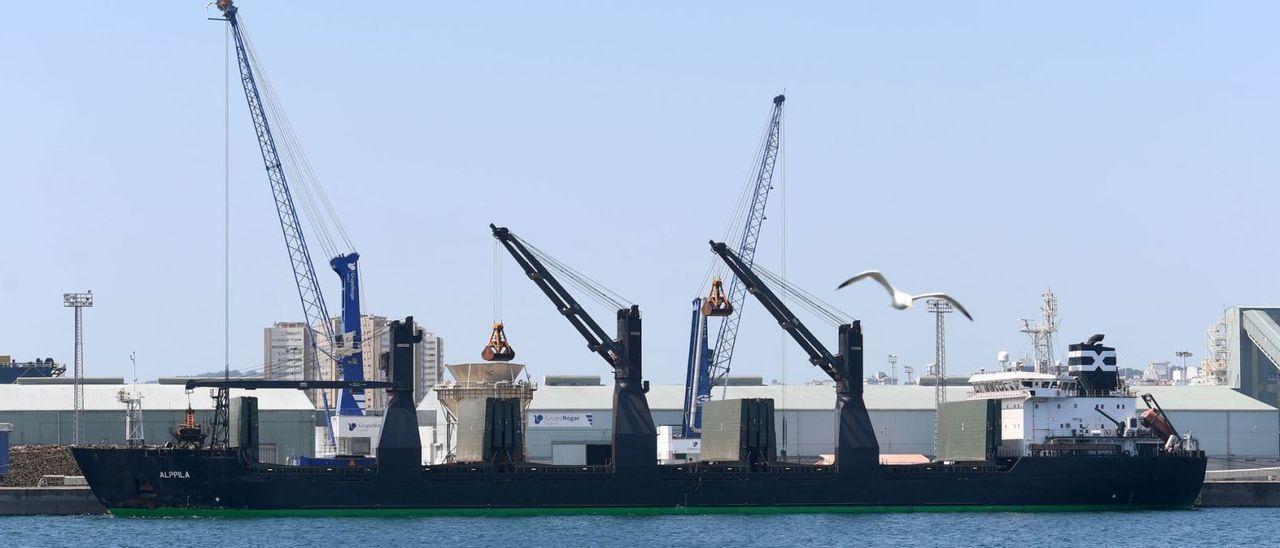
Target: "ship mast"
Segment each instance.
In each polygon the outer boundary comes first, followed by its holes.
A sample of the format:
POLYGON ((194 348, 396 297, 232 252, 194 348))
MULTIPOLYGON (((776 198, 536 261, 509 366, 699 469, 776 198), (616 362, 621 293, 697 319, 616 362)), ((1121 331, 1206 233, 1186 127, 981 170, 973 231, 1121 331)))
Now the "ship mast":
POLYGON ((1020 320, 1020 332, 1028 334, 1032 340, 1035 356, 1034 372, 1043 373, 1061 374, 1055 370, 1054 357, 1054 336, 1058 329, 1058 302, 1051 289, 1047 289, 1042 295, 1041 317, 1039 321, 1027 319, 1020 320))

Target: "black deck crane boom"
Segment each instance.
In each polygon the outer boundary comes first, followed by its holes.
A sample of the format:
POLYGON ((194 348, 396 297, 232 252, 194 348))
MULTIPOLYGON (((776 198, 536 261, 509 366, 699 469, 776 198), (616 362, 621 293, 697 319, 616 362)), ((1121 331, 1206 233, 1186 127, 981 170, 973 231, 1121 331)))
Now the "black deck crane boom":
POLYGON ((611 338, 560 283, 535 255, 507 228, 490 224, 493 235, 511 255, 528 276, 543 292, 557 309, 584 338, 589 349, 603 358, 613 369, 615 377, 612 428, 612 462, 616 478, 642 478, 656 474, 656 429, 647 401, 648 382, 642 379, 641 343, 642 335, 639 307, 635 305, 617 310, 617 338, 611 338))
POLYGON ((836 383, 836 435, 835 462, 841 474, 872 473, 879 462, 879 447, 863 398, 863 355, 861 326, 859 320, 839 326, 839 354, 833 355, 805 325, 748 265, 724 243, 711 241, 711 249, 728 265, 750 294, 754 295, 758 300, 808 356, 809 361, 829 376, 836 383))

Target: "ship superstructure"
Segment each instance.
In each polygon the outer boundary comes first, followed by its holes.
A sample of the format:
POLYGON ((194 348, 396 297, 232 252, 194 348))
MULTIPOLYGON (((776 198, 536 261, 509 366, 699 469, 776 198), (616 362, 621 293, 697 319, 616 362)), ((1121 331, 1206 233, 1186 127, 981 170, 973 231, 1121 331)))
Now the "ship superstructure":
POLYGON ((1158 454, 1162 450, 1196 450, 1194 438, 1177 436, 1156 402, 1148 394, 1137 398, 1119 376, 1115 348, 1102 345, 1103 335, 1096 335, 1084 342, 1070 345, 1065 375, 1017 370, 976 374, 970 378, 970 399, 999 401, 999 447, 996 455, 1003 457, 1041 456, 1052 454, 1116 454, 1124 456, 1149 456, 1158 454), (1140 402, 1146 400, 1146 409, 1140 402))

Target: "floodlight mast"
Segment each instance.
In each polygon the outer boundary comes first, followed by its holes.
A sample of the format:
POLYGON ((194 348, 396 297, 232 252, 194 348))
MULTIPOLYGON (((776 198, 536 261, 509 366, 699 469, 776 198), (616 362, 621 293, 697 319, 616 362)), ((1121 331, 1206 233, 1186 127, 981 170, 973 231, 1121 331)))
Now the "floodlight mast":
POLYGON ((76 292, 64 293, 64 307, 70 307, 74 309, 74 349, 73 390, 73 445, 80 445, 82 433, 83 395, 83 354, 82 309, 94 306, 94 302, 92 290, 82 293, 76 292))

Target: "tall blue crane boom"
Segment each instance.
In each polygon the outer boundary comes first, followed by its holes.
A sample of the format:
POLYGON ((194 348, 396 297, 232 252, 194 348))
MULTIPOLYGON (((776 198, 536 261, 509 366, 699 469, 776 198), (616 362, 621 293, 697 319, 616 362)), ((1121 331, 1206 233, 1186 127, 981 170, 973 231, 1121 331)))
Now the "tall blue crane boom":
MULTIPOLYGON (((217 6, 230 26, 235 44, 239 73, 272 192, 290 263, 307 326, 312 331, 311 344, 316 347, 316 325, 323 326, 323 334, 332 358, 338 362, 344 381, 363 381, 363 367, 360 346, 361 340, 358 271, 356 265, 359 255, 355 253, 335 257, 330 264, 343 280, 343 332, 353 334, 349 352, 339 352, 339 339, 335 334, 314 267, 272 130, 241 29, 237 8, 231 0, 218 0, 217 6)), ((340 412, 345 415, 362 414, 363 389, 343 389, 340 399, 340 412)))
MULTIPOLYGON (((746 294, 738 277, 732 277, 726 298, 732 311, 720 324, 714 350, 708 350, 706 317, 699 317, 701 300, 694 300, 693 323, 690 341, 682 434, 686 437, 698 436, 701 430, 702 405, 711 398, 711 389, 716 381, 729 373, 746 294)), ((774 97, 767 132, 759 160, 755 166, 752 193, 747 207, 744 224, 738 244, 737 255, 748 265, 753 263, 761 229, 780 145, 784 94, 774 97)))
MULTIPOLYGON (((356 381, 363 380, 362 330, 359 275, 358 262, 360 255, 354 252, 337 256, 330 260, 330 266, 342 280, 341 313, 341 323, 344 334, 350 334, 349 346, 352 351, 341 356, 338 360, 343 380, 356 381)), ((342 389, 339 404, 339 414, 344 415, 361 415, 365 405, 365 391, 360 388, 342 389)))

